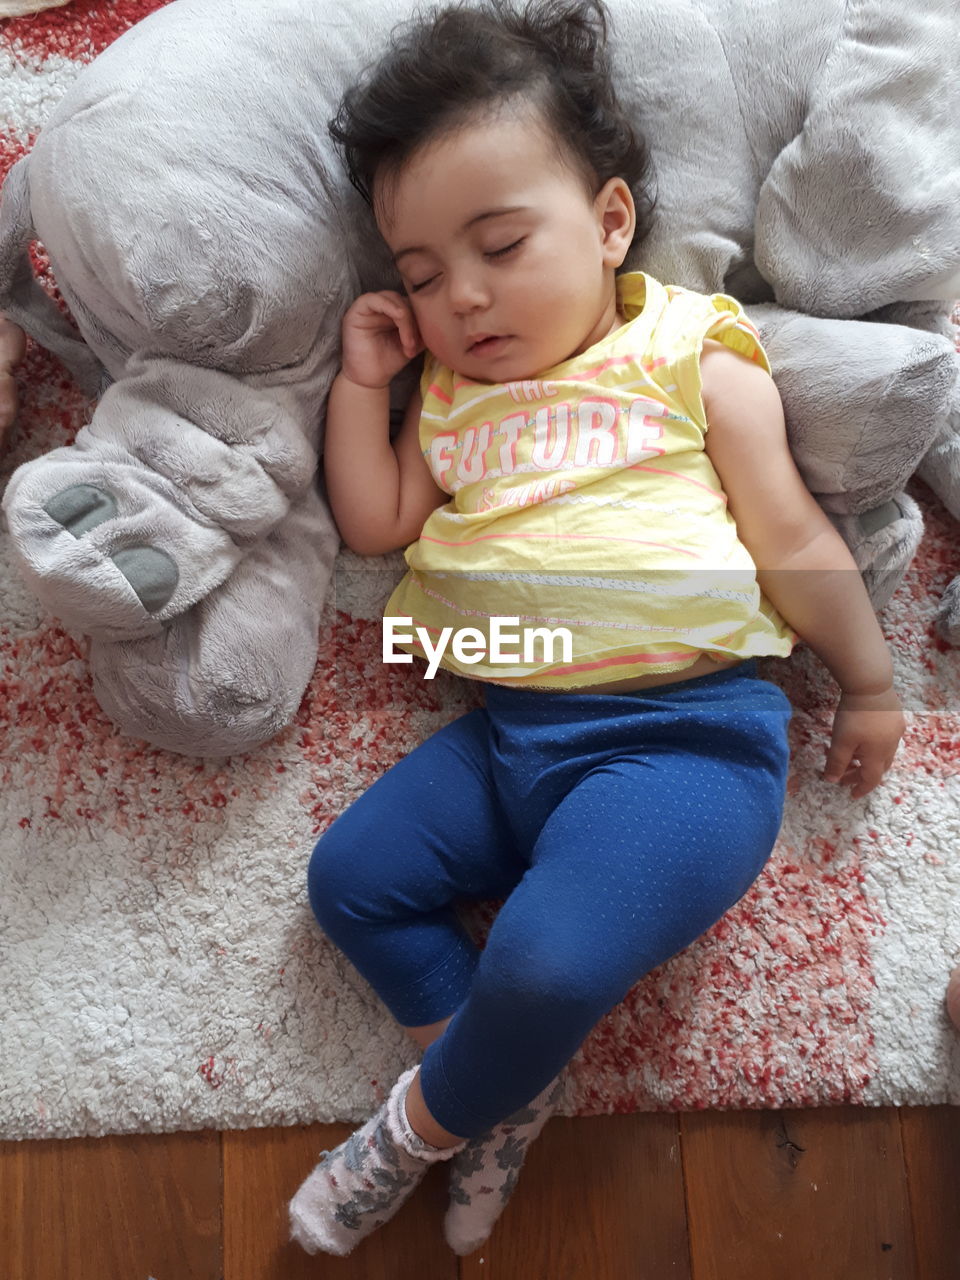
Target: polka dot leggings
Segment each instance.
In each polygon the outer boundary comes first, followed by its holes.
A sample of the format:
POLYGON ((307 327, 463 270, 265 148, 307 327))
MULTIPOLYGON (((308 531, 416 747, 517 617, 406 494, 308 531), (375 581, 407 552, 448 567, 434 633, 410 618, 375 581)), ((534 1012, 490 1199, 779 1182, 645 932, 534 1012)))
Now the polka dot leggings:
POLYGON ((789 702, 776 685, 757 677, 753 660, 705 676, 628 694, 562 693, 489 685, 484 706, 451 722, 386 773, 329 827, 314 849, 308 876, 310 902, 320 924, 403 1026, 422 1026, 456 1015, 424 1055, 421 1083, 427 1108, 442 1127, 466 1139, 485 1132, 535 1097, 571 1058, 591 1029, 644 976, 710 928, 747 890, 769 857, 781 822, 788 757, 789 702), (471 941, 455 913, 456 900, 505 899, 482 951, 471 941))

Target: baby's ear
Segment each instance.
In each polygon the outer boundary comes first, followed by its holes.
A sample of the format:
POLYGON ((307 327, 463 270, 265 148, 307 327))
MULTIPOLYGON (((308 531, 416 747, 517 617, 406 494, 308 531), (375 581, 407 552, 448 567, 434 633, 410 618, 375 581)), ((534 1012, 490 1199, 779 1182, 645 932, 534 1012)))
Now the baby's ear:
POLYGON ((622 265, 633 239, 636 223, 635 207, 633 197, 628 185, 622 178, 615 177, 608 180, 597 195, 595 205, 603 234, 603 250, 604 264, 617 268, 622 265))

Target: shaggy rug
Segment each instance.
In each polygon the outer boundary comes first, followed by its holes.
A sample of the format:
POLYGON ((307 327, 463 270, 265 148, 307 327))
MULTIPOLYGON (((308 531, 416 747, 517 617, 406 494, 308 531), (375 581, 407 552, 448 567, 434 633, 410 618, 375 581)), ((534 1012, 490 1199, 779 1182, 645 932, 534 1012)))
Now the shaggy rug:
MULTIPOLYGON (((339 811, 414 744, 477 701, 471 685, 443 675, 425 683, 416 668, 381 664, 379 614, 401 560, 365 564, 343 555, 321 631, 317 670, 293 726, 272 743, 225 766, 173 756, 118 735, 94 701, 81 638, 68 635, 43 612, 18 579, 4 535, 0 552, 0 1138, 20 1138, 355 1120, 365 1117, 417 1052, 369 989, 315 926, 306 901, 305 866, 313 841, 339 811)), ((764 667, 795 705, 788 806, 778 848, 754 888, 708 935, 647 977, 588 1039, 567 1072, 565 1115, 675 1109, 960 1103, 960 1040, 945 1020, 942 992, 960 952, 960 653, 940 644, 931 628, 935 600, 960 562, 960 532, 922 486, 916 486, 928 529, 916 562, 883 617, 909 719, 906 740, 883 787, 860 802, 820 780, 833 704, 831 683, 807 649, 764 667)), ((0 26, 0 174, 27 148, 46 115, 83 64, 156 2, 76 3, 0 26)), ((23 411, 0 467, 0 485, 20 462, 71 440, 92 409, 49 356, 32 346, 22 373, 23 411)), ((481 940, 497 904, 470 907, 468 921, 481 940)))

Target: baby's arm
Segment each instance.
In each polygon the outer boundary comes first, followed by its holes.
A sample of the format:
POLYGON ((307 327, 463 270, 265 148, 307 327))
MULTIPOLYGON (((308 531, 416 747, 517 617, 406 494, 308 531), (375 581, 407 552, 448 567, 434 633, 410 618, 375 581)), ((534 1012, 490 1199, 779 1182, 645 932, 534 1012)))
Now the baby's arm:
POLYGON ((741 539, 757 565, 759 586, 773 605, 827 666, 841 690, 824 777, 854 785, 854 797, 864 795, 876 785, 892 761, 904 729, 902 709, 893 685, 893 661, 850 551, 805 486, 788 449, 782 405, 775 384, 763 369, 719 344, 706 343, 701 365, 707 424, 706 448, 719 476, 741 539))
POLYGON ((395 440, 391 443, 389 433, 389 381, 423 347, 408 302, 395 292, 362 295, 347 312, 343 324, 343 364, 331 390, 327 413, 324 455, 325 476, 330 506, 344 542, 358 554, 377 555, 403 547, 416 540, 430 512, 448 500, 448 495, 435 484, 419 445, 420 394, 414 392, 395 440))

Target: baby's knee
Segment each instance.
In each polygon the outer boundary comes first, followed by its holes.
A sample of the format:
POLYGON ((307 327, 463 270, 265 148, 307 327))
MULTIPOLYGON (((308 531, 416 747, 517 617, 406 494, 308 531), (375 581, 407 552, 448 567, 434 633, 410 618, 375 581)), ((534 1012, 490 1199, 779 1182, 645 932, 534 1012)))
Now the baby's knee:
POLYGON ((399 914, 391 874, 399 865, 398 851, 391 845, 389 829, 368 791, 336 818, 315 844, 308 867, 307 883, 310 905, 319 924, 334 941, 370 924, 384 923, 399 914))
POLYGON ((516 946, 491 949, 489 942, 481 963, 483 988, 494 1002, 505 1008, 510 1007, 522 1017, 572 1019, 590 1026, 622 999, 634 980, 633 971, 627 972, 599 947, 586 953, 581 946, 565 944, 563 936, 558 931, 538 936, 525 935, 516 946))
POLYGON ((353 860, 351 854, 356 845, 347 830, 344 821, 346 814, 341 814, 322 835, 314 847, 308 867, 307 876, 308 898, 315 917, 322 928, 334 938, 339 932, 340 921, 351 912, 357 886, 353 860))

